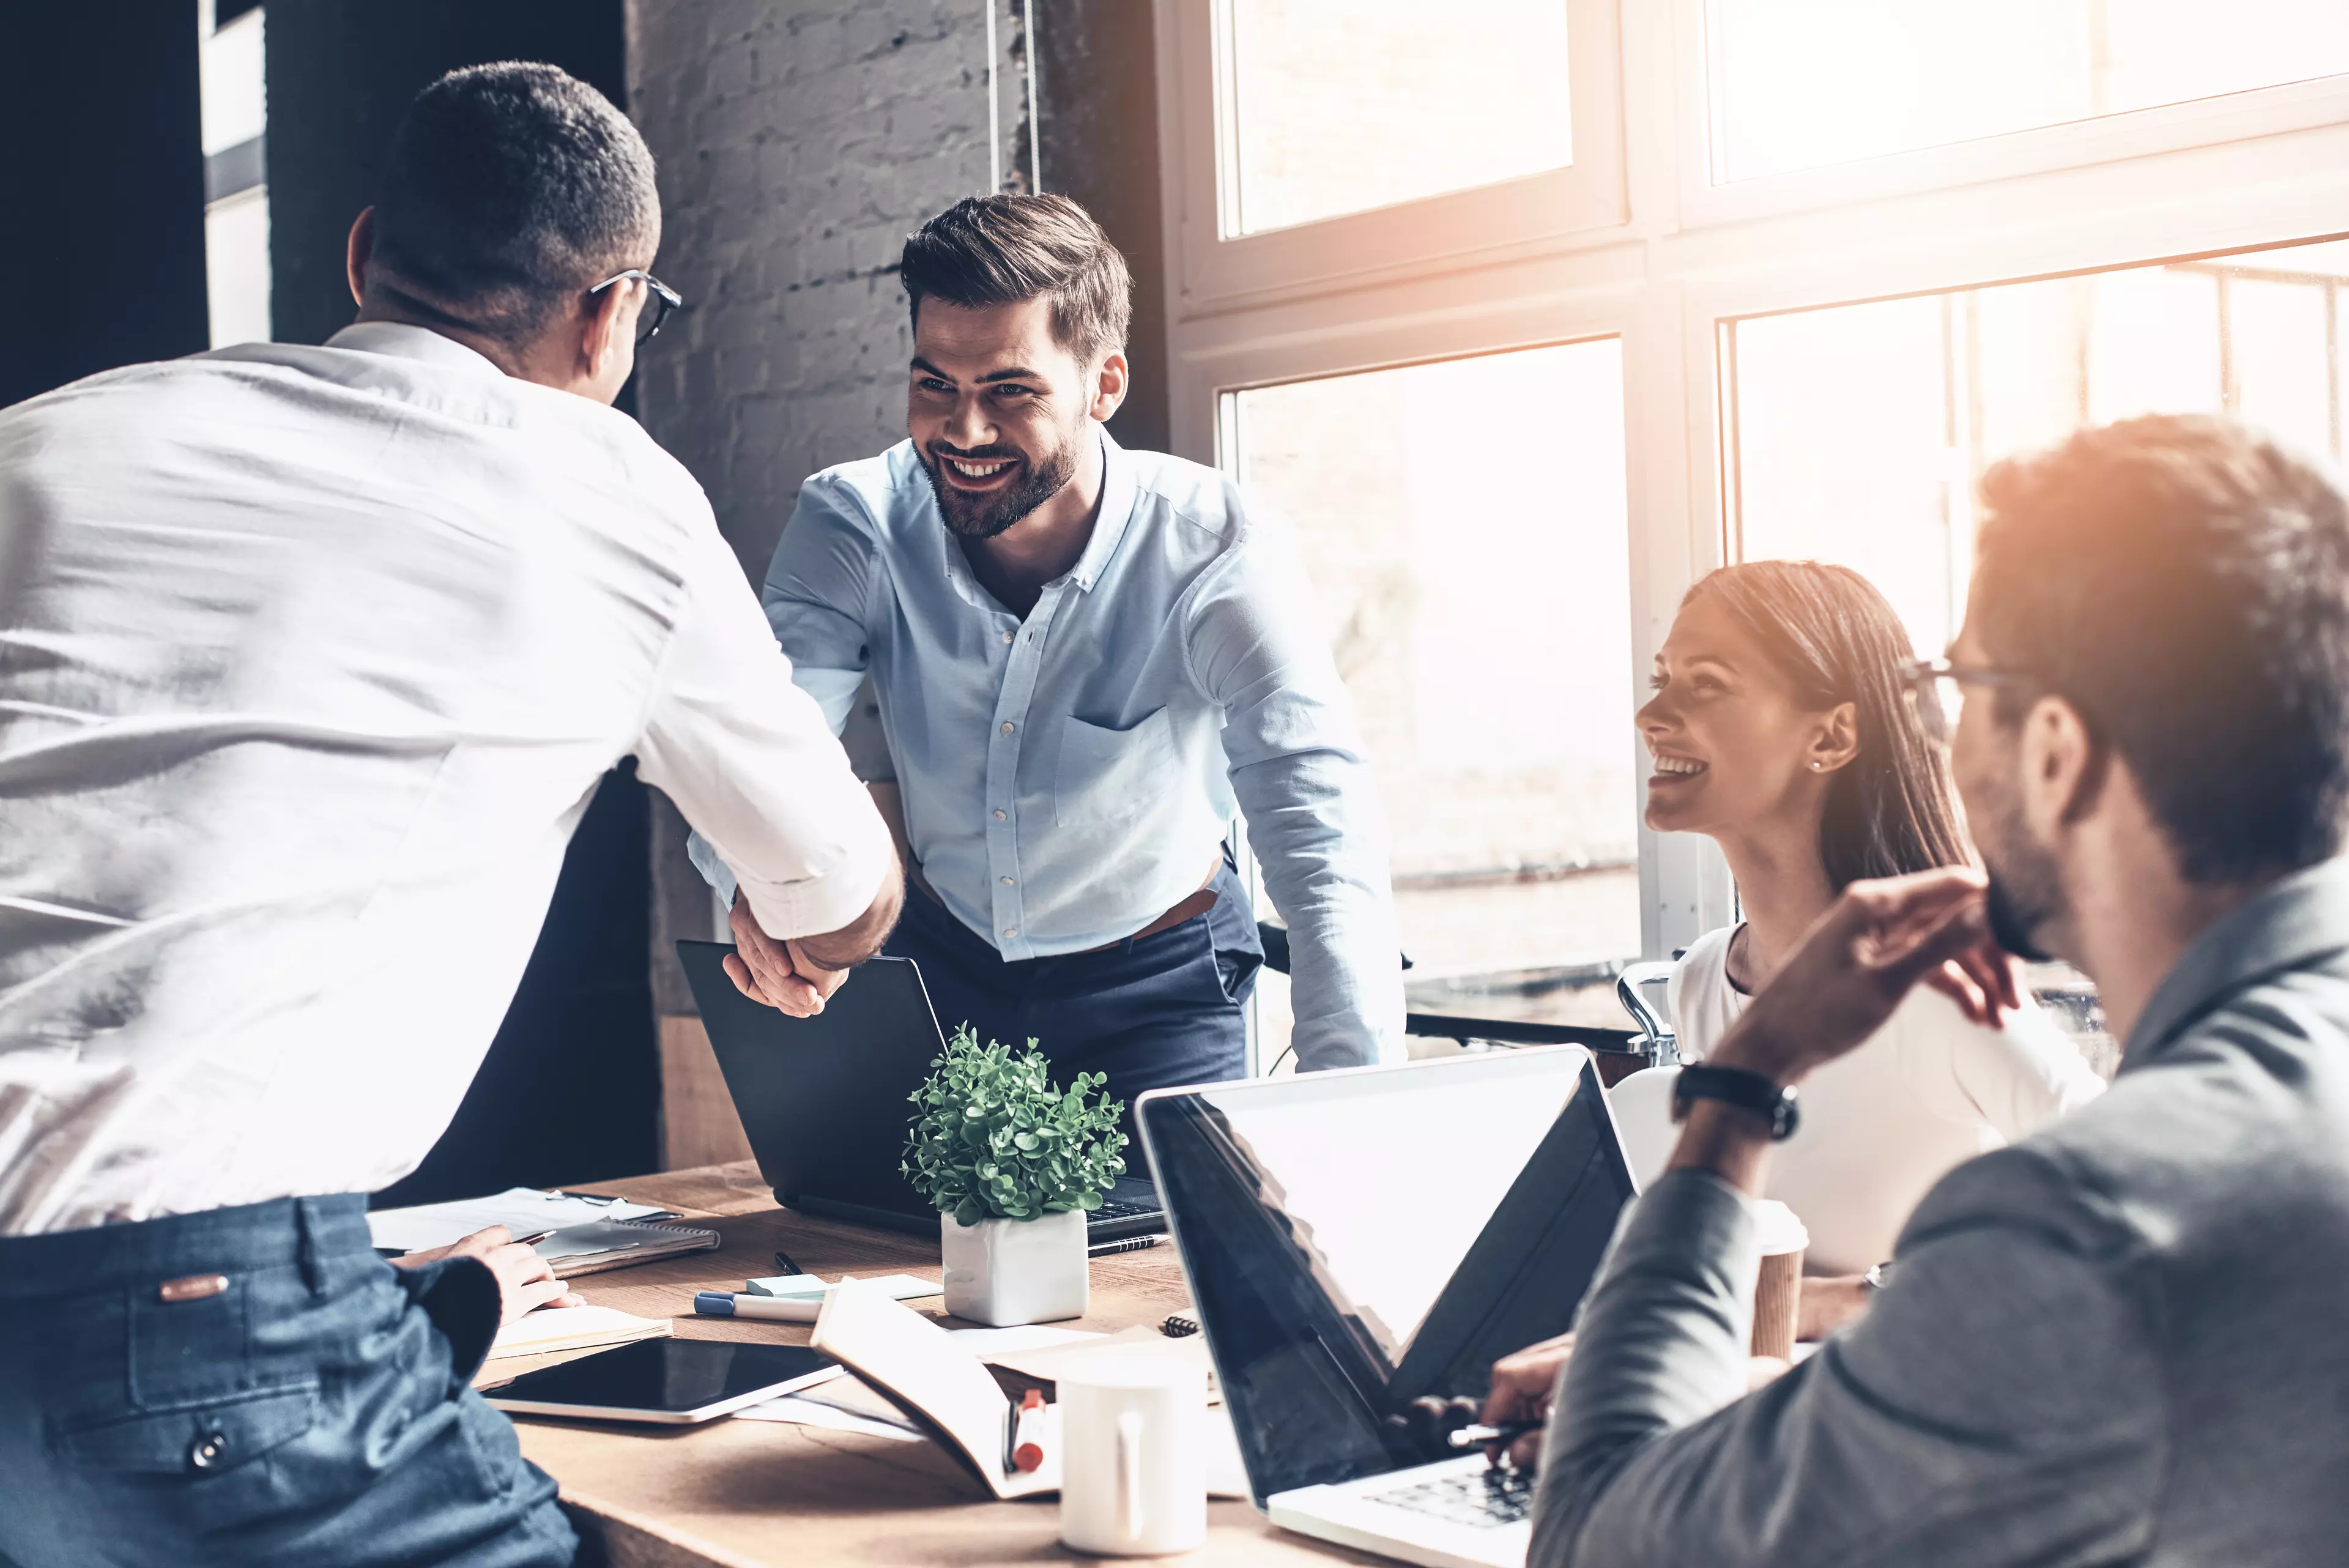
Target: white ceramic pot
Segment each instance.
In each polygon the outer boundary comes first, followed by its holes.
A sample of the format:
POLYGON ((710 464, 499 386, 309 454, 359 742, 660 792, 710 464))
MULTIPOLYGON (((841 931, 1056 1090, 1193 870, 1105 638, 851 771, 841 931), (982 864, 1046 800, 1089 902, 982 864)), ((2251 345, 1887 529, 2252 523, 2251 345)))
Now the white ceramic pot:
POLYGON ((1081 1316, 1090 1307, 1086 1216, 1077 1210, 1028 1220, 989 1218, 971 1226, 961 1225, 950 1212, 940 1214, 946 1310, 954 1316, 997 1327, 1059 1321, 1081 1316))

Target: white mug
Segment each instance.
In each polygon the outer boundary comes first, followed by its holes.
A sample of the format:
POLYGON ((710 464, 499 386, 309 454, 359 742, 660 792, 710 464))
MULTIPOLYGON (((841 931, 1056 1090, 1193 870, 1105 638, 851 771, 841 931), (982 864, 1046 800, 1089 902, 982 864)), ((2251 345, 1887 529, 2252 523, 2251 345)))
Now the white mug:
POLYGON ((1159 1555, 1190 1551, 1203 1543, 1206 1532, 1205 1420, 1206 1383, 1200 1368, 1160 1360, 1103 1355, 1083 1358, 1056 1380, 1061 1420, 1061 1539, 1076 1551, 1109 1555, 1159 1555))

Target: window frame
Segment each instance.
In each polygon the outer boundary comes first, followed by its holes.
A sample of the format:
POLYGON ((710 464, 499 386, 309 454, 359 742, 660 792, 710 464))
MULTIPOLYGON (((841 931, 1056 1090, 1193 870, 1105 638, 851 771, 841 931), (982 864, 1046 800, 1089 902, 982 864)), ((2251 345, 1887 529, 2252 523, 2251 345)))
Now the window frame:
MULTIPOLYGON (((1213 63, 1215 0, 1155 0, 1173 451, 1216 464, 1223 394, 1265 385, 1607 336, 1622 339, 1633 677, 1643 680, 1687 586, 1728 557, 1725 327, 1750 317, 2215 255, 2349 231, 2349 74, 1725 184, 1713 185, 1704 0, 1619 6, 1611 0, 1568 0, 1578 171, 1595 179, 1578 196, 1536 191, 1551 174, 1230 241, 1217 239, 1221 110, 1213 63), (1601 202, 1593 161, 1605 147, 1619 160, 1620 182, 1601 202), (1585 108, 1619 114, 1611 140, 1585 129, 1585 108)), ((1733 888, 1718 851, 1706 840, 1655 834, 1639 827, 1642 957, 1661 958, 1734 917, 1733 888)))

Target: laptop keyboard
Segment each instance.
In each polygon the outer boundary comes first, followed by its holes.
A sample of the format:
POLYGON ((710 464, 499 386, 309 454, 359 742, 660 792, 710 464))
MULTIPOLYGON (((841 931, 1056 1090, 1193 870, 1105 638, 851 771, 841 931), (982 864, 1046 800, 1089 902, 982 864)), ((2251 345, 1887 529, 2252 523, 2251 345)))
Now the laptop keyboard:
POLYGON ((1498 1527, 1522 1521, 1530 1515, 1535 1479, 1531 1472, 1506 1466, 1458 1472, 1368 1496, 1370 1501, 1474 1527, 1498 1527))

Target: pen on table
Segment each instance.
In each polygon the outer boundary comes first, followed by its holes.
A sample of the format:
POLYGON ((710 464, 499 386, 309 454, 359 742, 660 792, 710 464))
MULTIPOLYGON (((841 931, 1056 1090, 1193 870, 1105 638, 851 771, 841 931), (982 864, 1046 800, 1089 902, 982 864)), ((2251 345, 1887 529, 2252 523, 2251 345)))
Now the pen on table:
POLYGON ((1025 1392, 1016 1412, 1013 1434, 1012 1468, 1019 1472, 1031 1473, 1040 1469, 1046 1459, 1044 1420, 1045 1403, 1040 1389, 1031 1387, 1025 1392))
POLYGON ((773 1261, 780 1272, 785 1275, 798 1275, 808 1272, 800 1267, 785 1251, 779 1248, 773 1251, 773 1261))
POLYGON ((1497 1447, 1514 1443, 1523 1436, 1542 1430, 1544 1423, 1540 1421, 1506 1423, 1497 1426, 1473 1424, 1448 1433, 1446 1440, 1450 1447, 1463 1449, 1477 1446, 1497 1447))
POLYGON ((729 1316, 792 1323, 814 1324, 823 1303, 822 1298, 779 1298, 731 1293, 705 1291, 695 1293, 695 1311, 698 1315, 729 1316))

